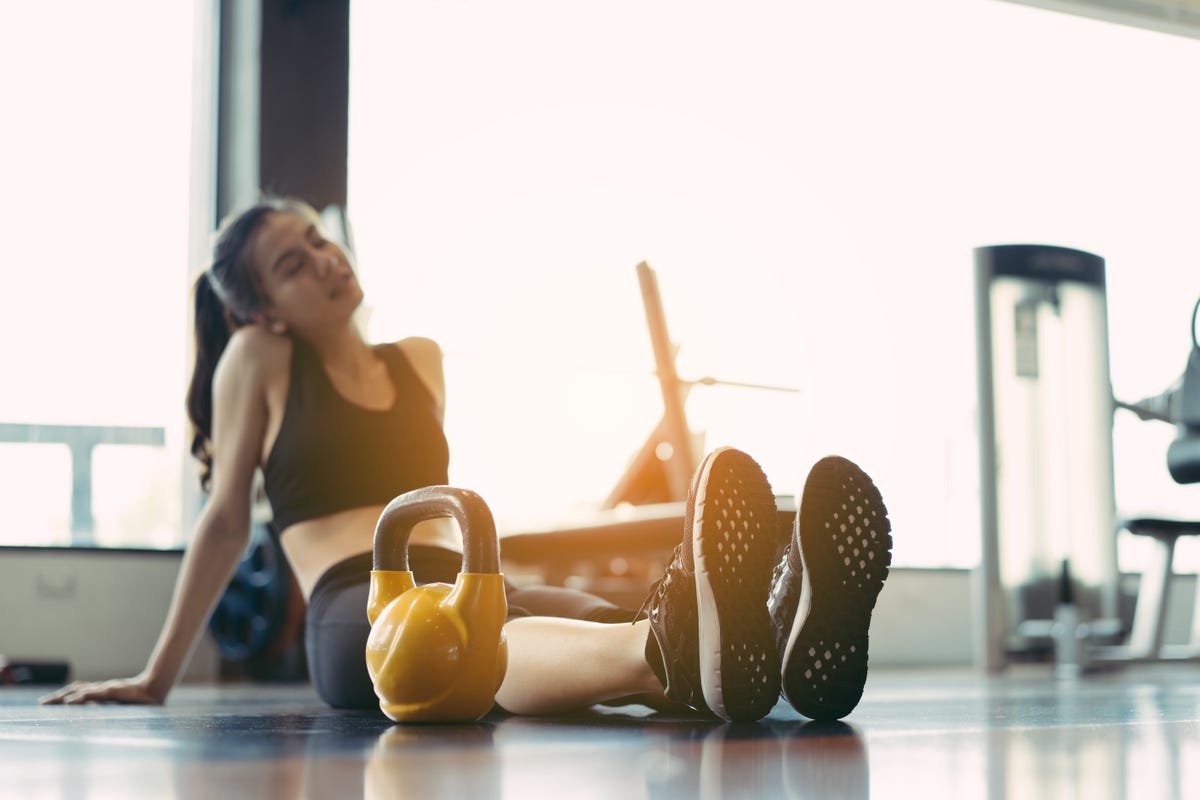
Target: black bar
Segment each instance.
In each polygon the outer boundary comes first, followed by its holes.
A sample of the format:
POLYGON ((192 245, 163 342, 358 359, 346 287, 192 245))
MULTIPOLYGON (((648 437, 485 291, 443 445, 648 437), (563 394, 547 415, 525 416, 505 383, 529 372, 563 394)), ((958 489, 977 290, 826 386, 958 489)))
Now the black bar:
POLYGON ((1084 251, 1052 245, 1011 244, 976 248, 976 261, 986 264, 993 276, 1007 276, 1043 280, 1054 283, 1061 281, 1071 281, 1105 288, 1105 260, 1098 255, 1084 251))
POLYGON ((160 446, 165 444, 164 428, 150 427, 93 426, 6 423, 0 423, 0 442, 21 443, 56 443, 74 446, 87 443, 93 446, 100 444, 118 444, 160 446))

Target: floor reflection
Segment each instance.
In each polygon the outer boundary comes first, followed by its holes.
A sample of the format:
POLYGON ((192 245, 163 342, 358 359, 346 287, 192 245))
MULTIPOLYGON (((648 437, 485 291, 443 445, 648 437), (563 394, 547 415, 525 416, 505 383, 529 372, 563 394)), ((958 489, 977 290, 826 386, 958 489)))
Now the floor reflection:
POLYGON ((1191 776, 1184 778, 1186 765, 1198 763, 1193 725, 1180 723, 1157 725, 1132 724, 1105 726, 1043 728, 1032 731, 1000 730, 989 732, 986 738, 988 775, 987 796, 990 800, 1048 800, 1066 797, 1085 797, 1091 800, 1140 800, 1144 798, 1181 798, 1198 796, 1195 767, 1190 768, 1191 776))
POLYGON ((542 796, 669 799, 676 798, 868 798, 870 781, 865 740, 852 726, 842 723, 766 722, 750 724, 652 721, 641 718, 608 717, 583 727, 512 718, 499 726, 443 731, 398 727, 380 735, 365 767, 364 796, 372 800, 442 796, 482 798, 525 798, 542 796))
POLYGON ((367 759, 363 777, 363 797, 372 799, 452 797, 486 800, 503 797, 503 759, 494 742, 494 725, 481 724, 445 727, 425 726, 396 726, 379 736, 367 759))
POLYGON ((1200 795, 1200 684, 1180 668, 1173 672, 1129 672, 1063 684, 1036 672, 990 677, 970 672, 946 679, 924 672, 876 676, 860 708, 845 724, 802 721, 782 702, 762 723, 740 724, 658 715, 642 707, 600 709, 567 718, 542 719, 493 715, 471 725, 395 725, 375 712, 341 712, 323 708, 309 689, 181 690, 165 708, 125 707, 37 707, 36 695, 0 692, 0 799, 139 798, 453 798, 526 800, 535 796, 667 800, 674 798, 977 798, 1001 800, 1084 797, 1094 800, 1176 800, 1200 795))
POLYGON ((873 785, 899 797, 978 797, 990 800, 1036 800, 1082 796, 1092 800, 1137 800, 1150 797, 1171 800, 1200 796, 1200 692, 1200 684, 1190 685, 1187 673, 1164 674, 1162 682, 1126 682, 1125 676, 1099 676, 1069 684, 1046 680, 1021 683, 998 681, 961 692, 946 689, 891 707, 908 709, 912 716, 904 723, 870 726, 873 785), (897 785, 910 788, 895 794, 897 785))

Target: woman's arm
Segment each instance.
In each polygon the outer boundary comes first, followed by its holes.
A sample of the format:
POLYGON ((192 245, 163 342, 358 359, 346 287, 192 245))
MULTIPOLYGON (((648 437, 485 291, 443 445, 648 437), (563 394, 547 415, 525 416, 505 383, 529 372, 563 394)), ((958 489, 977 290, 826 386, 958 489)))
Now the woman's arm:
POLYGON ((239 523, 235 517, 209 503, 197 521, 192 541, 185 552, 166 619, 154 649, 143 671, 134 677, 97 682, 76 681, 41 699, 44 704, 105 702, 161 704, 165 701, 185 662, 242 555, 248 538, 249 521, 239 523))
POLYGON ((43 703, 125 702, 163 703, 245 551, 249 536, 251 479, 261 451, 266 421, 263 342, 257 332, 249 329, 234 336, 218 365, 214 381, 214 401, 212 443, 214 457, 212 493, 196 523, 191 542, 186 549, 164 625, 143 672, 131 678, 99 682, 75 682, 41 699, 43 703))

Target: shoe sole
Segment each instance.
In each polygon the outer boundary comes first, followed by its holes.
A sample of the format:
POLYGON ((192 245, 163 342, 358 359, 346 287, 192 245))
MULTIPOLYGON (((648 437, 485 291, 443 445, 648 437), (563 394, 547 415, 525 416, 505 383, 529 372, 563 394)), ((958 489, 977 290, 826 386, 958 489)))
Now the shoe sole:
POLYGON ((826 457, 815 465, 805 485, 798 516, 798 543, 803 566, 801 598, 783 656, 782 684, 785 697, 800 714, 816 720, 838 720, 851 712, 861 699, 867 676, 870 617, 890 568, 892 543, 890 522, 880 493, 870 478, 856 465, 841 457, 826 457))
POLYGON ((767 715, 778 699, 780 691, 779 657, 766 601, 772 573, 780 548, 775 496, 760 466, 749 456, 731 448, 719 448, 708 455, 698 471, 693 488, 692 551, 694 555, 698 619, 699 664, 703 697, 710 710, 729 721, 752 721, 767 715))

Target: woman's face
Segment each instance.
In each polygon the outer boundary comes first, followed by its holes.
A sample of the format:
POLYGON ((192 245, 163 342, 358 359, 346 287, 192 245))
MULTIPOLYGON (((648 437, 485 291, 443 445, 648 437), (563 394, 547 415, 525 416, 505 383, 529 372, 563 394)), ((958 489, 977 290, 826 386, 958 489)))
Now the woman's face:
POLYGON ((257 272, 267 300, 264 316, 268 325, 278 330, 282 326, 300 331, 312 331, 331 326, 345 325, 363 299, 363 292, 342 249, 326 239, 312 222, 300 215, 288 212, 271 212, 263 220, 250 246, 250 263, 257 272))

